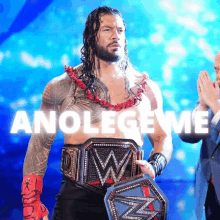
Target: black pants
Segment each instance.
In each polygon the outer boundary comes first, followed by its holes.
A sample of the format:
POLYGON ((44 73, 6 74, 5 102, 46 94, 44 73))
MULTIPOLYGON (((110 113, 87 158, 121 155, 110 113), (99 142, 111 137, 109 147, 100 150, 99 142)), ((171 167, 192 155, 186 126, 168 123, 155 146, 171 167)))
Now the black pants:
POLYGON ((91 219, 104 220, 108 220, 108 218, 106 210, 104 203, 104 197, 89 190, 81 187, 81 186, 64 177, 61 183, 61 187, 56 199, 57 200, 54 208, 52 216, 52 220, 80 220, 91 219))
POLYGON ((220 218, 220 204, 217 198, 216 192, 215 191, 214 186, 210 181, 209 184, 206 200, 205 205, 205 209, 206 219, 209 220, 216 220, 220 218))

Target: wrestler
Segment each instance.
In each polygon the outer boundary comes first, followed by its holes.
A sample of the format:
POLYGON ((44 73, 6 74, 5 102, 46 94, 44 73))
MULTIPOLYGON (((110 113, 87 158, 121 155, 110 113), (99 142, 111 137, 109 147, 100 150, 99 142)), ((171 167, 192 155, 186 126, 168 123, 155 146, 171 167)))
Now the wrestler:
MULTIPOLYGON (((161 174, 164 168, 171 158, 172 148, 172 143, 171 136, 166 133, 164 125, 164 117, 162 107, 162 98, 160 90, 156 83, 149 79, 146 73, 141 74, 135 70, 129 61, 126 44, 125 31, 125 24, 120 12, 116 9, 114 9, 104 6, 96 9, 90 13, 87 19, 84 34, 82 53, 82 64, 73 68, 66 67, 64 74, 51 80, 47 85, 44 91, 40 110, 49 116, 49 111, 56 111, 57 121, 60 114, 66 111, 75 111, 82 117, 85 110, 91 113, 91 124, 92 128, 100 128, 102 125, 101 116, 104 111, 114 111, 116 120, 121 112, 133 111, 135 114, 134 120, 138 126, 133 129, 123 132, 119 129, 117 125, 111 125, 115 132, 102 133, 100 129, 95 129, 93 134, 84 132, 84 121, 81 117, 81 125, 78 131, 72 134, 68 133, 64 133, 64 142, 66 147, 71 146, 75 147, 80 146, 90 138, 121 139, 126 140, 131 139, 136 142, 138 146, 143 146, 143 134, 140 128, 140 124, 144 122, 146 114, 150 111, 154 111, 153 122, 153 126, 154 132, 148 135, 153 147, 151 154, 148 161, 142 160, 135 161, 140 167, 143 173, 147 173, 153 178, 161 174)), ((50 149, 56 134, 49 134, 42 128, 41 134, 32 134, 28 147, 24 163, 22 191, 24 204, 24 219, 29 219, 32 217, 36 220, 42 218, 47 219, 48 212, 44 205, 40 202, 40 195, 42 191, 42 182, 46 169, 50 149)), ((62 182, 62 186, 59 193, 56 198, 57 200, 53 214, 52 219, 87 219, 88 217, 92 219, 108 219, 103 200, 103 196, 87 189, 76 181, 73 181, 64 176, 62 182)), ((68 126, 72 126, 74 122, 68 119, 68 126)), ((124 123, 127 124, 129 119, 124 123)))
MULTIPOLYGON (((195 213, 198 220, 202 219, 203 209, 205 205, 205 211, 206 219, 211 220, 216 219, 219 214, 220 204, 220 159, 219 155, 220 151, 219 145, 220 137, 219 139, 220 125, 219 121, 220 119, 219 87, 220 81, 220 51, 215 55, 214 67, 216 75, 216 81, 212 82, 209 75, 207 71, 201 71, 198 78, 197 87, 199 99, 199 102, 193 112, 193 123, 195 121, 195 117, 197 112, 202 111, 208 111, 208 126, 209 132, 207 133, 199 134, 194 132, 194 128, 192 130, 193 132, 189 134, 183 133, 180 134, 181 139, 185 142, 192 143, 196 143, 202 140, 202 143, 198 165, 196 172, 196 181, 195 190, 196 202, 195 213)), ((191 124, 195 127, 194 123, 191 124)))

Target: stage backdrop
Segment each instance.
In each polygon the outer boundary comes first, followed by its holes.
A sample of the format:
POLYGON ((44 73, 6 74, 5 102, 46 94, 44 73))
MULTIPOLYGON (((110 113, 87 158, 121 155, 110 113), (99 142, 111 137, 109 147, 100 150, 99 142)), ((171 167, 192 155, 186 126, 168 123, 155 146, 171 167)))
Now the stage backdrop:
MULTIPOLYGON (((39 109, 42 98, 43 90, 49 80, 63 73, 65 64, 73 66, 80 64, 80 50, 82 46, 82 34, 87 16, 95 8, 105 5, 119 9, 122 14, 127 26, 126 36, 128 43, 129 56, 132 63, 140 72, 144 71, 148 72, 150 78, 158 84, 162 92, 164 103, 164 111, 175 111, 176 117, 180 116, 182 111, 192 111, 198 98, 196 86, 199 70, 207 70, 213 81, 215 78, 213 64, 215 54, 220 49, 219 42, 219 16, 220 6, 216 1, 206 0, 197 1, 163 0, 148 1, 144 0, 137 1, 133 0, 110 1, 76 0, 0 0, 0 7, 0 138, 0 170, 1 182, 0 219, 22 219, 22 206, 20 193, 22 177, 22 167, 30 135, 22 132, 18 134, 9 134, 16 112, 22 110, 27 111, 30 120, 32 123, 34 111, 39 109)), ((194 188, 195 170, 199 155, 201 142, 193 145, 182 143, 177 134, 173 133, 173 141, 174 149, 171 161, 161 176, 157 178, 157 182, 167 196, 170 202, 169 215, 168 219, 195 219, 193 212, 194 206, 194 188)), ((59 169, 60 165, 61 149, 63 142, 63 135, 59 132, 51 149, 48 166, 44 181, 42 200, 51 213, 55 202, 55 197, 60 186, 61 174, 59 169)), ((152 146, 145 136, 145 158, 147 159, 152 146)))

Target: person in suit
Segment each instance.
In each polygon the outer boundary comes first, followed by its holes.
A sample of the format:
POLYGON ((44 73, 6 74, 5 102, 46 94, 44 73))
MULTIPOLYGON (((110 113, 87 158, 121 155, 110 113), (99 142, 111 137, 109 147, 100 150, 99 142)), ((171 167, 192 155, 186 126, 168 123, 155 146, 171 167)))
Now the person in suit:
POLYGON ((189 134, 183 133, 180 134, 180 138, 185 142, 190 143, 196 143, 202 140, 202 144, 200 153, 200 157, 197 168, 196 173, 196 183, 195 188, 196 202, 195 213, 198 220, 202 219, 203 208, 205 205, 205 214, 207 220, 215 220, 217 215, 219 217, 220 209, 220 134, 220 104, 219 100, 220 68, 220 51, 215 55, 214 67, 216 75, 216 81, 212 82, 207 71, 201 71, 198 78, 197 85, 198 94, 199 98, 199 102, 193 112, 192 117, 192 124, 195 128, 195 116, 198 111, 208 111, 208 133, 200 134, 196 134, 193 127, 193 132, 189 134))

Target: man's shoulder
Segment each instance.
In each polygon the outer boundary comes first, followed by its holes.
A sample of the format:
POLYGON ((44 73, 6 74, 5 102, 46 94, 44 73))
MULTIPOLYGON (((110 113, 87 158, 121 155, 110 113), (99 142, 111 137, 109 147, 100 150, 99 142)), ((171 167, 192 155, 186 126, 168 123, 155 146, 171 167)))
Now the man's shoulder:
POLYGON ((141 85, 143 85, 144 94, 149 100, 151 104, 151 109, 154 110, 159 108, 160 110, 162 107, 162 96, 161 91, 157 83, 151 79, 150 80, 150 76, 147 72, 143 72, 141 73, 137 71, 134 71, 133 74, 135 77, 136 84, 141 85))
MULTIPOLYGON (((57 76, 50 80, 51 81, 47 84, 49 84, 52 86, 56 86, 54 87, 58 86, 58 88, 61 84, 66 83, 71 83, 72 81, 71 77, 69 75, 69 71, 68 73, 67 68, 65 68, 64 71, 64 73, 60 74, 62 75, 57 76)), ((67 67, 70 68, 68 69, 73 68, 73 72, 74 70, 77 75, 80 75, 82 66, 80 63, 80 65, 73 67, 67 67)))
MULTIPOLYGON (((44 90, 44 94, 43 95, 44 99, 50 100, 51 102, 58 103, 62 103, 62 101, 66 98, 70 91, 72 87, 74 87, 75 83, 74 85, 73 81, 68 74, 68 72, 66 71, 60 75, 55 77, 48 82, 44 90)), ((73 68, 74 71, 79 72, 80 65, 73 68)))
POLYGON ((51 84, 51 86, 58 86, 59 84, 64 82, 65 81, 71 81, 71 79, 67 73, 65 72, 60 75, 55 77, 49 81, 49 84, 51 84))
POLYGON ((141 83, 146 82, 147 85, 149 85, 149 87, 145 87, 147 88, 145 89, 150 89, 148 88, 150 87, 153 91, 153 92, 157 93, 160 92, 160 89, 157 83, 150 78, 150 74, 144 71, 142 73, 136 70, 137 69, 132 69, 132 73, 131 75, 132 81, 136 84, 143 84, 141 83))
POLYGON ((131 87, 134 87, 136 85, 140 85, 142 83, 143 79, 143 74, 138 71, 133 67, 129 67, 127 71, 128 74, 127 74, 130 84, 131 87))
POLYGON ((151 79, 149 79, 148 78, 147 83, 153 91, 155 93, 161 93, 160 88, 158 85, 158 83, 157 83, 151 79))

